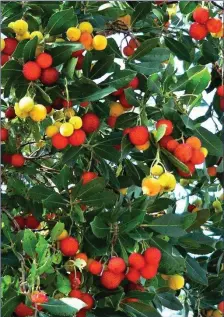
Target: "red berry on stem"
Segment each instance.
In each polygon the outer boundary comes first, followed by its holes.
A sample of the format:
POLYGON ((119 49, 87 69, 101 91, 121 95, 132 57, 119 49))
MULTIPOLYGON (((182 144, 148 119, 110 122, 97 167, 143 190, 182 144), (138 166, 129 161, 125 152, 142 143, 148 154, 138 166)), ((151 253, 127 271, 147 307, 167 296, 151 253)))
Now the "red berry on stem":
POLYGON ((144 254, 145 261, 149 264, 152 265, 158 265, 159 261, 160 262, 162 255, 161 251, 157 248, 153 247, 148 247, 150 248, 147 248, 144 254))
MULTIPOLYGON (((15 215, 14 220, 18 225, 21 230, 22 230, 24 229, 26 224, 25 219, 21 216, 16 216, 15 215)), ((13 225, 16 230, 17 228, 13 222, 13 225)))
POLYGON ((141 276, 146 279, 150 279, 156 276, 158 268, 156 265, 151 265, 149 264, 145 266, 140 272, 141 276))
POLYGON ((142 145, 146 143, 149 139, 149 133, 147 128, 143 126, 137 126, 133 128, 132 128, 130 132, 129 133, 129 138, 131 143, 135 145, 142 145))
POLYGON ((56 83, 59 77, 59 73, 56 68, 50 67, 49 68, 43 69, 41 75, 40 79, 43 84, 48 86, 52 85, 56 83))
POLYGON ((208 21, 209 17, 209 10, 206 8, 198 7, 194 10, 193 14, 193 18, 195 21, 196 22, 201 23, 199 24, 204 24, 208 21))
POLYGON ((84 185, 88 183, 94 179, 98 177, 97 173, 93 172, 84 172, 81 177, 82 183, 84 185))
POLYGON ((60 241, 60 249, 63 254, 63 255, 68 256, 74 256, 77 252, 79 248, 79 243, 75 238, 71 237, 68 237, 60 241))
POLYGON ((69 296, 70 297, 81 299, 82 295, 82 292, 79 290, 74 289, 70 291, 69 296))
POLYGON ((191 160, 190 162, 195 165, 201 164, 205 161, 205 157, 203 153, 198 149, 193 149, 191 160))
POLYGON ((15 167, 20 167, 24 166, 25 162, 25 159, 22 154, 13 154, 11 158, 11 164, 15 167))
POLYGON ((130 87, 134 89, 137 89, 139 85, 139 80, 136 76, 135 79, 134 77, 130 83, 129 83, 128 87, 130 87))
POLYGON ((168 141, 166 147, 168 151, 173 152, 174 152, 174 151, 177 147, 179 144, 175 139, 168 141))
POLYGON ((192 152, 192 147, 190 145, 186 144, 181 144, 179 145, 178 145, 174 152, 174 154, 178 160, 179 159, 181 162, 185 163, 189 162, 191 159, 193 151, 192 152))
POLYGON ((5 113, 6 118, 11 119, 15 118, 16 116, 15 111, 13 107, 9 107, 9 109, 8 107, 5 113))
POLYGON ((116 289, 120 284, 122 280, 122 279, 121 275, 113 273, 114 272, 108 271, 104 271, 100 279, 101 283, 105 288, 110 289, 116 289))
POLYGON ((125 46, 123 49, 123 54, 128 57, 128 56, 132 56, 134 53, 134 49, 133 48, 129 46, 125 46))
POLYGON ((5 42, 5 46, 3 50, 2 49, 2 53, 9 55, 12 55, 15 50, 17 46, 18 42, 15 38, 5 38, 4 41, 5 42))
POLYGON ((163 136, 159 142, 160 146, 166 149, 167 149, 167 145, 170 140, 173 140, 172 136, 164 136, 164 138, 163 136))
POLYGON ((94 305, 94 301, 93 297, 89 294, 87 293, 83 293, 81 299, 83 302, 87 304, 88 305, 84 308, 87 310, 91 310, 92 309, 94 305))
POLYGON ((40 78, 41 74, 41 69, 39 65, 34 61, 29 61, 23 65, 23 74, 26 79, 30 81, 34 81, 40 78))
POLYGON ((133 253, 129 256, 128 260, 129 266, 130 266, 135 269, 138 270, 142 269, 145 265, 146 264, 145 261, 144 257, 141 254, 137 253, 133 253))
POLYGON ((224 85, 222 85, 217 88, 217 93, 220 97, 224 97, 224 85))
POLYGON ((170 120, 162 119, 160 120, 156 123, 156 127, 157 129, 162 125, 166 126, 165 135, 166 136, 171 135, 173 131, 173 125, 171 121, 170 120))
POLYGON ((91 274, 95 275, 99 275, 102 271, 103 267, 101 263, 98 261, 94 260, 89 264, 88 269, 88 270, 91 274))
POLYGON ((128 102, 125 96, 125 95, 124 91, 120 96, 119 100, 121 104, 124 108, 131 109, 133 106, 130 104, 128 102))
POLYGON ((221 31, 222 27, 222 21, 219 19, 215 18, 211 18, 207 21, 206 25, 207 29, 210 33, 219 33, 217 32, 221 31))
POLYGON ((126 273, 126 277, 130 282, 134 283, 138 283, 136 282, 140 279, 140 275, 141 276, 139 271, 134 268, 130 267, 127 274, 126 273))
POLYGON ((200 23, 194 22, 196 23, 192 23, 190 27, 189 34, 193 39, 197 40, 201 40, 205 38, 207 36, 208 32, 207 27, 204 25, 198 24, 200 23))
POLYGON ((73 134, 68 138, 69 144, 71 144, 73 146, 79 146, 83 144, 84 142, 85 144, 86 136, 85 132, 81 129, 77 129, 79 130, 74 130, 73 134))
POLYGON ((122 258, 118 257, 114 257, 110 259, 108 263, 108 270, 109 270, 114 273, 117 274, 123 273, 125 271, 126 267, 125 261, 122 258))
POLYGON ((56 149, 61 150, 65 148, 69 143, 68 138, 63 136, 59 133, 58 133, 54 135, 51 140, 52 142, 52 144, 56 149))
POLYGON ((7 141, 8 139, 9 134, 8 129, 4 128, 1 128, 1 132, 0 135, 1 141, 7 141))
POLYGON ((17 305, 14 311, 14 313, 17 315, 15 316, 22 317, 33 316, 34 312, 34 310, 27 306, 23 303, 22 302, 18 305, 17 305))
POLYGON ((178 170, 178 174, 183 177, 186 178, 188 178, 192 176, 195 171, 195 165, 193 163, 189 162, 185 163, 185 164, 188 168, 189 169, 189 173, 187 173, 181 170, 178 170))
POLYGON ((40 223, 33 215, 30 215, 26 217, 25 220, 26 227, 30 229, 37 229, 39 227, 40 223))
POLYGON ((52 64, 53 63, 53 59, 51 55, 47 53, 41 53, 36 59, 37 64, 43 69, 49 68, 52 64))
POLYGON ((93 113, 86 113, 82 118, 82 124, 83 122, 82 129, 87 133, 91 133, 97 130, 99 130, 98 129, 100 125, 100 121, 98 117, 98 116, 93 113))

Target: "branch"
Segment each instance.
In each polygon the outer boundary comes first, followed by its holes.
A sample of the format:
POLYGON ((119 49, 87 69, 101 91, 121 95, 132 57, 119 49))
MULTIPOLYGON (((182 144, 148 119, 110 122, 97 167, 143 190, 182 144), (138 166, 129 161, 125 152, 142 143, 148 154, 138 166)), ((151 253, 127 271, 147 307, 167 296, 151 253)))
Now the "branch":
POLYGON ((211 1, 212 4, 218 8, 222 10, 224 10, 224 7, 223 7, 220 5, 215 2, 217 1, 211 1))

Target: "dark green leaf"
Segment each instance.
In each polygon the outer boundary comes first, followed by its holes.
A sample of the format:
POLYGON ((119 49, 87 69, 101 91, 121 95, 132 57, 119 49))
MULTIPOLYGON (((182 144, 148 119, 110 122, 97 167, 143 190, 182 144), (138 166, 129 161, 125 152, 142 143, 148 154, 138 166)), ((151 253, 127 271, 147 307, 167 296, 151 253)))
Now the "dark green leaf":
POLYGON ((179 41, 175 40, 171 38, 166 37, 165 40, 165 44, 180 60, 184 60, 190 62, 191 62, 191 57, 189 52, 187 48, 184 44, 179 41))
POLYGON ((145 40, 137 49, 133 55, 128 59, 130 60, 137 60, 146 55, 154 48, 159 44, 159 38, 153 38, 151 39, 145 40))
POLYGON ((27 62, 35 59, 35 55, 36 49, 38 42, 38 38, 36 35, 34 38, 30 40, 25 44, 23 52, 24 62, 27 62))
POLYGON ((107 236, 110 231, 110 229, 108 225, 106 223, 102 218, 102 216, 98 215, 100 216, 96 216, 92 222, 90 224, 92 231, 97 238, 103 238, 107 236))
POLYGON ((184 172, 189 173, 189 169, 188 168, 185 164, 180 161, 168 151, 164 149, 161 149, 162 153, 164 153, 166 157, 170 160, 171 163, 179 169, 183 171, 184 172))
POLYGON ((50 35, 56 35, 64 33, 68 28, 73 26, 77 24, 77 18, 75 14, 74 15, 74 10, 75 9, 71 8, 70 9, 57 12, 52 15, 49 20, 47 25, 47 29, 50 35))
POLYGON ((132 127, 136 126, 138 117, 138 114, 131 112, 123 114, 122 115, 118 117, 115 126, 116 128, 120 128, 124 129, 125 128, 132 127))
POLYGON ((196 8, 198 3, 196 2, 198 1, 181 1, 179 4, 180 9, 181 13, 186 14, 188 14, 192 12, 196 8))
POLYGON ((199 127, 194 130, 194 135, 196 136, 201 140, 203 148, 204 147, 206 147, 210 155, 221 157, 223 153, 223 145, 219 137, 218 137, 214 134, 208 130, 203 127, 199 127))
POLYGON ((186 265, 187 273, 186 273, 189 278, 197 283, 204 285, 208 285, 208 281, 207 279, 206 272, 199 264, 195 259, 189 256, 187 256, 186 259, 186 265))
POLYGON ((35 258, 35 254, 36 254, 35 250, 37 242, 36 235, 31 230, 27 229, 26 228, 24 232, 23 243, 23 248, 27 255, 31 256, 29 257, 35 258))
POLYGON ((183 308, 182 304, 181 303, 176 297, 173 293, 168 293, 168 292, 166 293, 157 293, 156 297, 157 296, 162 305, 163 306, 168 308, 172 310, 182 310, 183 308))
POLYGON ((79 50, 83 48, 81 44, 79 43, 74 43, 67 45, 63 45, 63 42, 62 45, 58 46, 55 47, 50 50, 51 55, 53 59, 53 66, 57 66, 68 61, 70 58, 72 54, 72 52, 79 50))
POLYGON ((58 222, 56 224, 51 231, 51 235, 52 243, 54 240, 55 242, 57 238, 63 231, 65 226, 64 223, 58 222))
POLYGON ((212 42, 207 41, 203 41, 202 46, 202 51, 203 55, 209 63, 210 62, 216 62, 218 60, 219 56, 219 52, 218 48, 215 47, 212 42))
POLYGON ((62 164, 69 164, 76 161, 74 160, 81 154, 82 150, 82 148, 80 147, 72 147, 67 150, 66 151, 63 155, 62 160, 62 164))
POLYGON ((157 311, 156 309, 151 306, 141 303, 124 303, 121 305, 124 310, 125 311, 131 314, 136 317, 161 317, 161 316, 157 311))
POLYGON ((4 293, 5 300, 2 304, 1 309, 1 316, 4 317, 11 317, 13 314, 13 312, 17 305, 22 301, 24 297, 22 295, 18 295, 18 294, 13 288, 9 288, 5 294, 4 293))
POLYGON ((173 214, 168 214, 153 220, 150 224, 149 222, 149 227, 153 230, 161 234, 166 235, 172 237, 179 237, 185 235, 186 233, 183 229, 182 217, 181 215, 173 214))
POLYGON ((61 195, 57 193, 54 193, 44 200, 43 201, 44 206, 48 209, 50 210, 53 209, 63 208, 67 205, 67 201, 65 201, 61 195))
POLYGON ((50 298, 48 302, 46 304, 42 304, 43 308, 49 313, 55 316, 71 317, 79 310, 75 308, 64 303, 60 300, 58 300, 50 298))
POLYGON ((101 77, 106 74, 110 70, 114 60, 114 55, 108 55, 110 56, 106 56, 98 61, 99 62, 96 62, 91 70, 89 77, 92 79, 96 79, 101 77))
POLYGON ((108 145, 99 145, 94 147, 94 153, 98 156, 103 158, 111 162, 117 163, 119 161, 120 155, 118 151, 112 146, 108 145))
POLYGON ((53 190, 46 187, 42 185, 37 185, 32 187, 31 187, 28 193, 29 197, 32 199, 36 201, 40 201, 45 199, 49 196, 55 192, 53 190))

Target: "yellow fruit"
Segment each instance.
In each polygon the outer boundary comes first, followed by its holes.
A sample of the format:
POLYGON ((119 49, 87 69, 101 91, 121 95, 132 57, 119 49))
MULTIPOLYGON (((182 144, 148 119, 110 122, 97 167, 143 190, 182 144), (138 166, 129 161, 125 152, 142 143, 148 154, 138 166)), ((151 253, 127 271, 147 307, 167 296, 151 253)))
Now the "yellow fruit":
POLYGON ((67 37, 70 41, 78 41, 81 35, 81 31, 77 28, 73 27, 70 27, 67 31, 66 33, 67 37))
POLYGON ((96 35, 93 39, 93 40, 92 44, 94 49, 97 50, 104 50, 107 46, 107 38, 105 36, 101 35, 96 35))
POLYGON ((150 146, 150 142, 148 140, 145 144, 141 145, 135 145, 135 148, 141 151, 143 151, 147 150, 150 146))
POLYGON ((124 109, 121 104, 117 102, 113 102, 110 106, 110 116, 117 117, 124 113, 124 109))
POLYGON ((25 112, 29 112, 33 109, 34 105, 34 100, 30 97, 23 97, 19 102, 19 106, 20 110, 25 112))
POLYGON ((52 137, 59 132, 59 128, 55 125, 51 125, 47 127, 45 131, 46 136, 50 138, 52 137))
POLYGON ((196 208, 193 209, 192 212, 198 212, 200 209, 196 207, 196 208))
POLYGON ((68 233, 66 229, 65 228, 59 236, 58 235, 56 239, 58 240, 56 241, 60 241, 66 238, 67 236, 68 238, 68 233))
POLYGON ((19 42, 23 40, 30 39, 30 32, 26 31, 28 32, 25 32, 25 33, 21 35, 17 34, 16 37, 16 38, 19 42))
POLYGON ((64 111, 64 113, 67 118, 71 118, 71 117, 75 116, 75 111, 71 108, 66 108, 64 111))
POLYGON ((224 315, 218 310, 214 310, 216 311, 213 311, 212 317, 221 317, 224 315))
POLYGON ((38 38, 38 43, 40 43, 43 39, 44 38, 43 34, 39 31, 34 31, 30 34, 30 38, 33 39, 36 35, 38 38))
POLYGON ((118 20, 124 22, 129 28, 131 25, 131 16, 129 15, 125 15, 125 16, 118 18, 118 20))
POLYGON ((80 33, 87 32, 90 34, 92 34, 93 30, 93 27, 91 23, 87 22, 81 22, 79 25, 79 30, 82 32, 80 33))
POLYGON ((142 180, 142 188, 143 194, 149 196, 153 196, 157 195, 160 191, 161 190, 161 186, 158 180, 150 177, 147 177, 142 180))
POLYGON ((214 204, 212 204, 215 209, 216 212, 222 212, 222 205, 220 201, 218 200, 217 200, 212 203, 214 204))
POLYGON ((29 115, 29 113, 25 112, 20 110, 19 105, 19 103, 15 103, 14 110, 15 110, 15 114, 20 118, 23 119, 28 117, 29 115))
POLYGON ((162 279, 165 280, 169 280, 170 276, 169 275, 161 274, 162 279))
POLYGON ((174 190, 176 186, 176 180, 173 174, 166 172, 164 173, 160 176, 158 180, 160 184, 162 187, 163 191, 168 192, 174 190))
POLYGON ((35 57, 39 56, 44 50, 43 46, 39 45, 36 47, 35 53, 35 57))
POLYGON ((182 288, 183 288, 185 281, 183 277, 179 275, 175 274, 177 275, 170 276, 169 281, 168 279, 168 283, 169 287, 173 290, 178 290, 182 288))
POLYGON ((22 20, 18 20, 14 22, 14 24, 13 28, 16 34, 21 35, 25 34, 28 30, 28 25, 26 21, 22 20))
POLYGON ((12 29, 14 32, 14 22, 10 22, 8 25, 8 27, 12 29))
POLYGON ((194 205, 197 207, 201 207, 202 205, 202 200, 200 199, 198 199, 194 201, 194 205))
POLYGON ((62 123, 62 125, 60 127, 60 134, 63 136, 68 137, 72 135, 74 130, 74 128, 72 124, 70 123, 62 123))
POLYGON ((56 122, 53 124, 57 127, 58 127, 59 130, 62 124, 62 122, 56 122))
POLYGON ((211 36, 215 38, 220 38, 224 36, 224 24, 223 22, 222 29, 217 33, 211 33, 211 36))
POLYGON ((5 47, 5 43, 4 39, 1 39, 1 52, 5 47))
POLYGON ((206 317, 212 317, 213 313, 213 310, 208 310, 206 313, 206 317))
POLYGON ((32 120, 36 122, 38 122, 42 121, 46 118, 47 114, 46 106, 45 108, 44 106, 40 104, 35 104, 33 108, 29 114, 32 120))
POLYGON ((206 158, 208 154, 208 150, 204 147, 201 147, 200 150, 204 155, 206 158))
POLYGON ((82 119, 78 116, 74 116, 70 118, 69 123, 72 125, 74 129, 80 129, 82 126, 82 119))
POLYGON ((119 191, 122 195, 126 195, 126 194, 128 190, 128 188, 123 188, 119 189, 119 191))
POLYGON ((154 176, 160 176, 163 172, 164 171, 162 166, 157 164, 155 165, 151 168, 151 174, 154 176))
POLYGON ((176 15, 177 11, 177 6, 174 4, 175 5, 171 5, 167 7, 167 11, 170 19, 173 15, 176 15))

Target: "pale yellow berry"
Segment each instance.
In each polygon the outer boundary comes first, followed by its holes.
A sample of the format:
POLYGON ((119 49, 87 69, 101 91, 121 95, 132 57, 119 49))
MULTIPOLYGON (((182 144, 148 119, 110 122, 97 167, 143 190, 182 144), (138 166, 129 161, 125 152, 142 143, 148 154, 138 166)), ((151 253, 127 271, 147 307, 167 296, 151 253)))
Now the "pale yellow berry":
POLYGON ((66 33, 67 37, 70 41, 78 41, 81 35, 81 31, 77 28, 73 27, 70 27, 67 31, 66 33))
POLYGON ((75 111, 71 108, 66 108, 64 111, 64 113, 67 118, 71 118, 71 117, 75 116, 75 111))
POLYGON ((43 39, 44 38, 43 34, 39 31, 34 31, 30 34, 30 38, 33 39, 36 35, 38 38, 38 43, 40 43, 43 39))
POLYGON ((25 34, 28 30, 28 25, 26 21, 22 20, 18 20, 14 22, 14 24, 13 28, 16 34, 21 35, 25 34))
POLYGON ((92 34, 93 30, 93 27, 91 23, 87 22, 81 22, 79 25, 79 31, 80 29, 81 33, 86 32, 90 34, 92 34))
POLYGON ((93 39, 93 40, 92 44, 94 49, 97 50, 104 50, 107 46, 107 38, 105 36, 101 35, 96 35, 93 39))
POLYGON ((151 174, 154 176, 160 176, 164 171, 163 167, 160 165, 157 164, 155 165, 151 168, 151 174))
POLYGON ((20 110, 25 112, 29 112, 33 109, 34 105, 34 100, 30 97, 23 97, 19 102, 19 106, 20 110))
POLYGON ((70 118, 69 123, 73 125, 74 129, 80 129, 82 126, 82 119, 78 116, 74 116, 70 118))
POLYGON ((23 40, 30 39, 30 32, 26 31, 28 32, 25 32, 25 33, 21 35, 17 34, 16 37, 16 38, 19 42, 23 40))
POLYGON ((178 290, 182 288, 183 288, 185 281, 183 277, 184 276, 176 275, 178 274, 171 276, 170 277, 168 281, 168 284, 171 289, 174 290, 178 290))
POLYGON ((14 110, 15 110, 15 114, 18 115, 16 116, 22 119, 24 119, 28 117, 29 115, 29 113, 27 112, 21 111, 19 107, 19 103, 15 103, 14 110))
POLYGON ((59 128, 55 125, 51 125, 47 127, 45 131, 46 136, 50 138, 52 137, 59 132, 59 128))
POLYGON ((42 121, 46 118, 47 114, 46 106, 45 108, 43 105, 39 104, 36 105, 35 104, 32 110, 31 110, 29 114, 32 120, 36 122, 38 122, 42 121))
POLYGON ((63 123, 60 127, 60 134, 63 136, 68 137, 72 135, 74 130, 74 128, 72 124, 70 123, 63 123))

